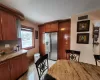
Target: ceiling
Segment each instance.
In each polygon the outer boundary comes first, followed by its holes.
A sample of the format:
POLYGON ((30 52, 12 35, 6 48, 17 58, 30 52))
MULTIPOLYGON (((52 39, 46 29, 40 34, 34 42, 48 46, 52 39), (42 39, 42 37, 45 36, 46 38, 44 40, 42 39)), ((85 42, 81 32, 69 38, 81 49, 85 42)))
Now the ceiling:
POLYGON ((18 10, 24 14, 26 18, 34 22, 39 24, 55 20, 62 19, 66 19, 71 17, 72 15, 77 14, 84 12, 89 11, 96 9, 99 9, 100 7, 100 0, 0 0, 0 4, 1 3, 7 6, 14 8, 18 10))

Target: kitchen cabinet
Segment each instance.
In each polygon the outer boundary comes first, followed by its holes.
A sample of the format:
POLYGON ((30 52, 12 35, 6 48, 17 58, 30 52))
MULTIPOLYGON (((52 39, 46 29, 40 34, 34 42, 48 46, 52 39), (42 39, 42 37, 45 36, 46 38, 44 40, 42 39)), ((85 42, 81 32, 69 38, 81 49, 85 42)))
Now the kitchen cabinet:
POLYGON ((0 80, 16 80, 25 73, 28 69, 29 63, 28 65, 27 51, 25 50, 21 50, 21 51, 14 53, 8 55, 0 56, 0 80))
MULTIPOLYGON (((2 29, 1 27, 2 27, 0 23, 0 40, 2 40, 2 31, 1 33, 2 29)), ((0 15, 0 19, 1 21, 1 17, 0 15)))
POLYGON ((53 22, 45 24, 45 32, 54 32, 58 31, 58 22, 53 22))
POLYGON ((57 32, 58 30, 58 22, 55 22, 51 23, 51 32, 57 32))
POLYGON ((0 63, 0 80, 11 80, 10 77, 10 71, 9 62, 7 61, 3 61, 5 62, 0 63))
POLYGON ((66 59, 66 54, 65 50, 71 49, 70 48, 70 36, 71 24, 71 20, 69 19, 67 20, 61 20, 48 23, 47 23, 43 25, 39 26, 39 50, 40 54, 44 55, 45 54, 45 50, 44 37, 44 33, 57 32, 58 32, 57 48, 58 54, 57 52, 58 59, 66 59))
POLYGON ((66 54, 65 50, 69 50, 70 48, 70 27, 71 29, 70 25, 70 23, 71 25, 70 20, 62 22, 59 22, 59 26, 58 37, 58 59, 66 59, 66 54))
POLYGON ((28 57, 25 55, 27 54, 23 54, 22 59, 22 65, 23 69, 22 67, 22 73, 26 73, 24 72, 27 71, 29 65, 28 61, 28 57))
POLYGON ((45 29, 45 25, 41 25, 40 27, 39 25, 39 51, 41 55, 45 55, 45 50, 44 37, 45 29))
POLYGON ((0 40, 17 40, 17 32, 16 21, 16 17, 10 14, 3 11, 0 11, 0 20, 1 18, 0 23, 0 31, 1 29, 0 36, 1 36, 0 40))
POLYGON ((51 25, 52 24, 49 23, 45 24, 45 32, 51 32, 51 25))
POLYGON ((22 65, 22 56, 18 56, 14 58, 13 57, 10 61, 11 71, 11 77, 12 75, 11 80, 15 80, 20 76, 22 75, 22 68, 23 70, 22 65))

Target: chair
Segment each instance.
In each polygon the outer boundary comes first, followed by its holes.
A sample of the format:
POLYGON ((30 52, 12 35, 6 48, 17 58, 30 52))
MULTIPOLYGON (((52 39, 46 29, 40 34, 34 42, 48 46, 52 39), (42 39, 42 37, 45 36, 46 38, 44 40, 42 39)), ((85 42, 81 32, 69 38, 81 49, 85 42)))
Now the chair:
POLYGON ((44 78, 44 80, 57 80, 48 74, 46 74, 44 78))
POLYGON ((36 66, 36 68, 38 73, 39 79, 40 80, 44 72, 49 68, 48 63, 48 54, 47 54, 43 56, 38 59, 35 64, 36 66))
POLYGON ((98 66, 97 62, 100 61, 100 55, 94 55, 95 61, 96 62, 96 66, 98 66))
POLYGON ((80 55, 80 51, 70 50, 66 50, 67 56, 68 59, 71 60, 79 62, 80 55))

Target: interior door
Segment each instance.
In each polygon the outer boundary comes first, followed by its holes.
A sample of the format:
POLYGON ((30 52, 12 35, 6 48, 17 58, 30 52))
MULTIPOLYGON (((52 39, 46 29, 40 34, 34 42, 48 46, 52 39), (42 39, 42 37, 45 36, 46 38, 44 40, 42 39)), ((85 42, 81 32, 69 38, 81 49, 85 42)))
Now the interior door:
POLYGON ((57 60, 57 32, 52 32, 54 33, 51 33, 50 37, 51 35, 51 46, 50 59, 53 60, 57 60))

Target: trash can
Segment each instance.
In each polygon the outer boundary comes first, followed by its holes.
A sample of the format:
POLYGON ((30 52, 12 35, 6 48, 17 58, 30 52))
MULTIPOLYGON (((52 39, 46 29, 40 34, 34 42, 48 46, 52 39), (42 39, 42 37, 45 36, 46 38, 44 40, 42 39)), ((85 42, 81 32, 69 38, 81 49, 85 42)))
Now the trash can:
POLYGON ((36 64, 36 62, 40 57, 40 53, 36 53, 35 55, 34 53, 34 61, 36 64))

